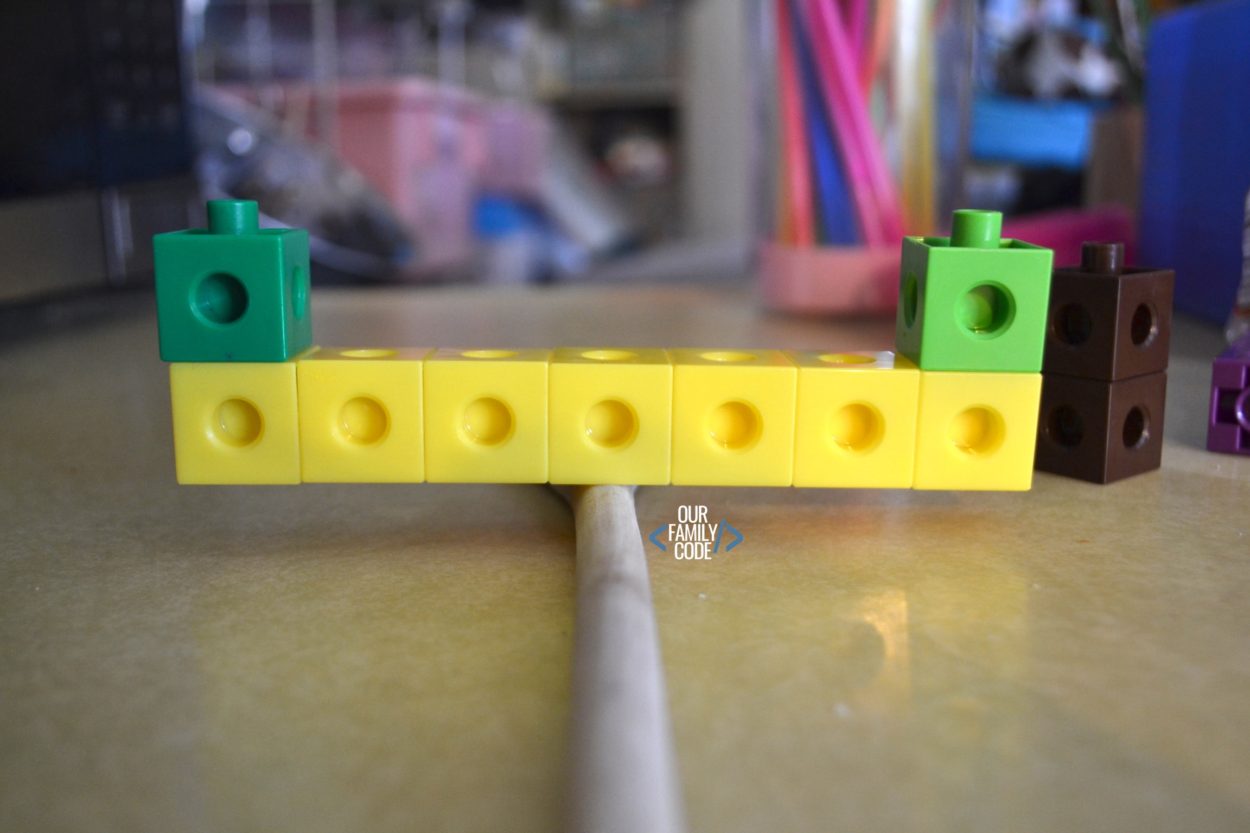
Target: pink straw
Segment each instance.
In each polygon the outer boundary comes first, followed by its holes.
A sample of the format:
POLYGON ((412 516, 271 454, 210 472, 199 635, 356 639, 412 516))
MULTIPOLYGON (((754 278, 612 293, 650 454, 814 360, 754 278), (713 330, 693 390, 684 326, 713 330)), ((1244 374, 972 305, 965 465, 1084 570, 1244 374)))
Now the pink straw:
POLYGON ((867 18, 868 0, 844 0, 847 31, 852 52, 852 60, 858 64, 862 60, 864 53, 864 44, 867 25, 867 18))
POLYGON ((871 124, 839 9, 834 2, 823 0, 807 0, 808 19, 813 29, 812 43, 814 55, 842 150, 851 193, 867 245, 892 245, 902 236, 902 224, 896 191, 871 124))

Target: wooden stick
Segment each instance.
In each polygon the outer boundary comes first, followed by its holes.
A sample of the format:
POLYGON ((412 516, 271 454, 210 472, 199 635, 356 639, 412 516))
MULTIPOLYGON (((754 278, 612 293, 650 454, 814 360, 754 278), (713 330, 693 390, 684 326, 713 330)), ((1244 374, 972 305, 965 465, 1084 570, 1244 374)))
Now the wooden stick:
POLYGON ((648 580, 645 553, 635 511, 633 486, 590 486, 560 490, 573 508, 576 528, 578 584, 576 610, 568 820, 569 833, 681 833, 684 824, 661 660, 648 580))

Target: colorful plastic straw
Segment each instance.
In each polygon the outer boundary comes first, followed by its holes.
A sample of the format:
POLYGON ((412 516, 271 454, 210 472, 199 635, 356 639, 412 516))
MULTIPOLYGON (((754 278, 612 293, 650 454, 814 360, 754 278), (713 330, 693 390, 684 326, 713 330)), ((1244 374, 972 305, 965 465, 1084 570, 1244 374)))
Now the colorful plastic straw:
POLYGON ((857 63, 864 53, 864 39, 867 27, 868 5, 868 0, 842 0, 844 7, 843 18, 846 24, 848 40, 853 58, 857 63))
POLYGON ((822 102, 818 76, 812 58, 808 36, 801 25, 799 15, 791 15, 794 26, 794 41, 799 62, 801 86, 816 186, 818 227, 822 244, 854 245, 860 238, 849 200, 847 185, 841 166, 831 124, 822 102))
POLYGON ((783 236, 782 241, 801 246, 811 246, 815 242, 812 194, 807 162, 808 158, 807 134, 805 128, 797 55, 794 46, 794 27, 790 13, 789 0, 776 0, 779 74, 779 90, 784 162, 784 195, 782 231, 790 230, 789 240, 783 236))
POLYGON ((890 245, 902 235, 902 227, 897 195, 871 123, 839 11, 835 3, 824 0, 808 0, 805 19, 810 28, 814 57, 842 152, 851 194, 854 200, 865 242, 871 246, 890 245))
POLYGON ((877 0, 870 42, 867 48, 859 56, 860 85, 865 98, 869 98, 875 80, 880 72, 884 57, 888 54, 893 32, 895 13, 895 0, 877 0))

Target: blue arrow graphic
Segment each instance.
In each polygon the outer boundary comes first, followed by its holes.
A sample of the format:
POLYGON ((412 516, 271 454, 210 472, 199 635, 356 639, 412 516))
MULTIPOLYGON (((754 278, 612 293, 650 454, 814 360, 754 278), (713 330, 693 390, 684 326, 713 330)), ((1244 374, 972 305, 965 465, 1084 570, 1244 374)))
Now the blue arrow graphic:
POLYGON ((726 521, 722 520, 719 526, 713 552, 715 553, 719 552, 722 538, 725 530, 727 530, 734 536, 734 540, 726 546, 725 551, 727 553, 731 551, 742 542, 744 541, 744 536, 735 528, 726 521))
POLYGON ((663 524, 659 527, 648 536, 648 539, 662 551, 666 551, 667 547, 656 538, 660 533, 665 531, 667 528, 667 524, 663 524))

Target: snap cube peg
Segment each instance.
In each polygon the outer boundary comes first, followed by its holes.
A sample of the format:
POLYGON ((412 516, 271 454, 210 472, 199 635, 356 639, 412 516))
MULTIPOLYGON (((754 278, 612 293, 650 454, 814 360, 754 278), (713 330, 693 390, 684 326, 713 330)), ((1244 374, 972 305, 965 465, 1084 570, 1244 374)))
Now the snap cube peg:
POLYGON ((1052 278, 1043 372, 1110 381, 1166 370, 1172 321, 1174 274, 1171 270, 1128 268, 1123 265, 1123 245, 1118 243, 1084 243, 1080 266, 1055 269, 1052 278))
POLYGON ((1042 375, 1034 373, 921 372, 915 469, 913 487, 918 489, 981 490, 1028 490, 1031 486, 1042 375))
POLYGON ((320 348, 302 356, 296 364, 302 476, 304 482, 423 482, 425 471, 422 376, 424 359, 431 350, 423 348, 386 349, 381 348, 320 348))
POLYGON ((673 405, 672 482, 677 485, 786 486, 792 485, 796 402, 797 367, 781 352, 766 350, 683 350, 669 351, 673 361, 673 405))
POLYGON ((798 368, 797 417, 795 425, 794 486, 808 487, 911 488, 913 479, 920 373, 908 359, 889 352, 873 353, 789 353, 798 368))
POLYGON ((1108 483, 1160 468, 1166 392, 1166 373, 1158 372, 1112 382, 1053 374, 1044 374, 1035 465, 1038 470, 1096 483, 1108 483))
POLYGON ((549 481, 558 484, 611 484, 656 485, 669 483, 672 423, 672 368, 667 352, 661 349, 561 348, 553 352, 549 367, 549 481))
POLYGON ((208 203, 209 227, 155 235, 154 247, 160 354, 166 362, 281 362, 305 350, 313 343, 308 297, 310 290, 308 236, 304 229, 259 229, 257 203, 243 200, 213 200, 208 203))
POLYGON ((1001 216, 998 212, 962 210, 955 212, 951 237, 903 238, 899 302, 896 323, 896 349, 924 370, 958 371, 1037 372, 1041 369, 1052 256, 1051 250, 1019 241, 1000 237, 1001 216))
POLYGON ((426 358, 424 369, 424 400, 426 467, 426 480, 437 482, 545 483, 548 479, 548 370, 549 350, 470 349, 439 349, 426 358))
POLYGON ((1207 446, 1209 450, 1228 453, 1250 454, 1250 335, 1227 348, 1213 363, 1207 446))
POLYGON ((295 362, 271 363, 174 363, 170 365, 170 384, 177 481, 182 484, 296 484, 301 481, 295 362))

